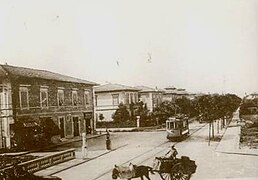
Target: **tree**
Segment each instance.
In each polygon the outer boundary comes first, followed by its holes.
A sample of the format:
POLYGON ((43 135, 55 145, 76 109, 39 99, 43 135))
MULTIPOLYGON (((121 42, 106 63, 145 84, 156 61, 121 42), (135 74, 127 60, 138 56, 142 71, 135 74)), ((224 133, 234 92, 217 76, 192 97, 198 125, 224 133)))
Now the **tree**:
POLYGON ((233 112, 237 109, 240 104, 241 100, 242 99, 233 94, 220 95, 218 94, 214 94, 212 95, 205 95, 197 98, 196 109, 198 113, 198 115, 202 117, 204 121, 208 122, 209 124, 209 145, 210 143, 211 129, 212 131, 212 136, 214 139, 214 121, 220 118, 222 118, 224 124, 224 118, 227 117, 232 117, 233 112))
POLYGON ((100 114, 99 115, 99 119, 100 121, 104 120, 104 117, 102 113, 100 114))
POLYGON ((169 117, 174 116, 177 112, 181 111, 180 110, 179 106, 174 103, 173 103, 170 101, 165 101, 163 102, 159 105, 159 106, 154 109, 152 115, 153 117, 158 119, 160 123, 165 123, 165 122, 169 117))
POLYGON ((241 105, 240 110, 240 115, 247 115, 254 114, 258 114, 257 110, 258 108, 258 98, 251 99, 247 99, 245 97, 241 105))
POLYGON ((136 108, 135 114, 136 116, 140 116, 140 121, 142 125, 150 125, 147 123, 149 122, 147 121, 151 119, 149 111, 147 108, 147 105, 145 104, 141 101, 142 102, 139 102, 135 104, 136 108))
POLYGON ((189 99, 185 97, 180 98, 176 99, 175 104, 179 107, 180 111, 180 113, 188 115, 188 117, 192 117, 196 115, 197 114, 194 107, 194 103, 195 103, 194 101, 189 99))
POLYGON ((130 116, 129 111, 128 111, 126 106, 122 103, 120 103, 117 110, 115 112, 112 116, 112 118, 113 118, 115 122, 121 122, 126 121, 130 119, 130 116))

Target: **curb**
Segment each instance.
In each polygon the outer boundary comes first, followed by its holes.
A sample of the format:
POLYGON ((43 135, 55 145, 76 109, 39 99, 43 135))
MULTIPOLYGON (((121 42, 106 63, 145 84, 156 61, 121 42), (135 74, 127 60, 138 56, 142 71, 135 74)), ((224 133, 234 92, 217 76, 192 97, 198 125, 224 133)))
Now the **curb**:
MULTIPOLYGON (((235 125, 232 123, 233 124, 229 123, 231 124, 227 125, 225 130, 222 135, 222 138, 218 145, 215 149, 216 152, 221 153, 227 154, 242 155, 257 156, 258 156, 258 154, 256 153, 250 153, 238 150, 239 149, 234 149, 231 151, 223 150, 225 151, 221 150, 218 150, 219 147, 222 140, 228 129, 229 128, 236 127, 239 125, 235 125)), ((238 136, 238 140, 240 138, 239 134, 235 136, 238 136)), ((238 142, 238 146, 239 148, 239 144, 238 142)), ((240 126, 239 128, 241 128, 240 126)))
POLYGON ((243 155, 254 156, 258 156, 258 154, 247 153, 241 152, 234 152, 220 151, 215 151, 217 152, 225 154, 230 154, 239 155, 243 155))
POLYGON ((57 172, 52 173, 48 174, 51 176, 58 173, 74 167, 78 166, 82 164, 98 158, 105 155, 109 153, 117 150, 128 145, 129 144, 125 144, 125 145, 120 146, 116 148, 106 152, 95 157, 91 158, 88 159, 78 163, 65 168, 60 170, 55 171, 57 172))

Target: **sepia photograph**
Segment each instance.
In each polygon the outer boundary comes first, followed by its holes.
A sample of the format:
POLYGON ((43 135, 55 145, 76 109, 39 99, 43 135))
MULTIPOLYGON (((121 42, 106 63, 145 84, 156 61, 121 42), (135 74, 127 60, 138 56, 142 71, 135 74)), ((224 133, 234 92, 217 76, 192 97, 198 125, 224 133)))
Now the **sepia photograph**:
POLYGON ((153 180, 258 180, 258 0, 69 0, 0 0, 0 180, 153 180))

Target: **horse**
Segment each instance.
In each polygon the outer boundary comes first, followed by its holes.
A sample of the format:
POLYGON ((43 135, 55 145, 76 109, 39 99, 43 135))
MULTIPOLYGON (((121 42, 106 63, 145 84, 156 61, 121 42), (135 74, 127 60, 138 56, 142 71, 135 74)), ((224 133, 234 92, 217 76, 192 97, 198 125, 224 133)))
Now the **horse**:
POLYGON ((144 180, 144 176, 149 180, 150 180, 149 173, 150 171, 153 175, 154 173, 154 172, 151 167, 147 166, 141 165, 140 166, 134 165, 130 163, 128 167, 119 166, 115 165, 114 169, 112 171, 112 177, 113 179, 117 179, 119 177, 121 179, 126 179, 130 180, 134 178, 141 178, 141 180, 144 180))

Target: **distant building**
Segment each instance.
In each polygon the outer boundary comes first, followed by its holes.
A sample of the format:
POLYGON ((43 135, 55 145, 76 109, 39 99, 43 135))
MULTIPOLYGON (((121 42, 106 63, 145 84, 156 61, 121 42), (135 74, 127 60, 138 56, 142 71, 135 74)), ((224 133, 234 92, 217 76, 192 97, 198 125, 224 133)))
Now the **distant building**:
POLYGON ((250 114, 258 114, 258 93, 254 92, 255 93, 252 93, 248 95, 247 95, 243 98, 243 102, 241 103, 246 104, 245 108, 247 109, 250 114))
POLYGON ((96 121, 113 121, 112 116, 118 108, 118 104, 122 103, 128 107, 129 108, 130 103, 137 103, 139 98, 138 95, 139 89, 132 87, 119 84, 113 84, 108 84, 102 85, 95 87, 94 86, 95 96, 95 113, 96 121))
POLYGON ((258 93, 254 92, 255 93, 252 93, 244 97, 244 99, 249 100, 258 99, 258 93))
POLYGON ((163 91, 159 89, 155 88, 152 88, 144 86, 136 86, 136 88, 140 90, 139 93, 139 100, 146 104, 148 110, 152 112, 154 108, 161 104, 162 103, 162 99, 163 91))
POLYGON ((163 100, 164 101, 170 101, 174 102, 176 98, 176 88, 172 86, 170 86, 165 88, 164 87, 163 100))
POLYGON ((98 84, 91 82, 71 77, 47 71, 21 67, 17 67, 8 65, 0 65, 0 100, 1 104, 0 109, 1 110, 0 125, 1 130, 0 135, 0 148, 10 148, 12 145, 13 136, 19 131, 29 136, 34 131, 33 126, 36 126, 45 122, 53 122, 60 130, 60 138, 68 138, 78 136, 83 132, 89 132, 89 129, 94 130, 94 123, 93 90, 93 86, 98 84))
POLYGON ((184 97, 189 98, 189 94, 190 95, 186 90, 187 89, 179 88, 177 89, 176 98, 180 98, 184 97))
POLYGON ((164 88, 163 99, 163 101, 170 101, 175 102, 176 100, 176 99, 184 97, 189 98, 190 98, 190 95, 185 89, 179 88, 178 89, 172 86, 171 86, 164 88))

